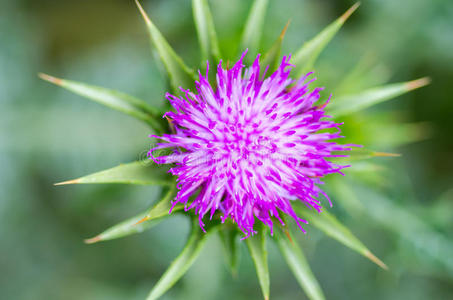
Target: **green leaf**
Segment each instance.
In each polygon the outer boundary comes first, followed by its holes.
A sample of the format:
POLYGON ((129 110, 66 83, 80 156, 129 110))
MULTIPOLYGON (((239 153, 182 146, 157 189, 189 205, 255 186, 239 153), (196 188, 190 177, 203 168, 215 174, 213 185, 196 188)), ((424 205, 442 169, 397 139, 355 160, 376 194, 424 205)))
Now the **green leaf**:
POLYGON ((207 0, 193 0, 192 4, 194 19, 196 25, 202 56, 202 63, 204 63, 212 57, 218 62, 220 60, 221 56, 214 24, 211 12, 207 0))
POLYGON ((211 230, 204 234, 198 225, 198 221, 195 217, 192 227, 192 231, 186 244, 183 250, 179 255, 172 263, 159 280, 148 295, 147 299, 152 300, 157 299, 161 296, 175 284, 188 270, 200 253, 204 245, 211 230))
POLYGON ((383 187, 389 184, 391 182, 388 182, 389 178, 385 173, 387 169, 383 164, 373 163, 369 161, 356 161, 349 167, 347 172, 355 177, 356 181, 366 182, 372 184, 377 188, 383 187))
POLYGON ((236 276, 239 263, 239 259, 238 242, 238 230, 232 226, 224 225, 219 231, 220 240, 221 240, 227 262, 231 272, 233 276, 236 276))
POLYGON ((336 240, 374 262, 383 269, 387 269, 387 266, 379 259, 357 238, 353 235, 351 231, 326 210, 318 214, 314 209, 310 209, 300 204, 294 205, 294 209, 303 217, 305 218, 316 227, 332 238, 336 240))
POLYGON ((124 164, 102 171, 91 174, 86 176, 71 180, 58 183, 54 185, 79 184, 93 184, 110 183, 148 185, 157 185, 168 186, 172 185, 165 167, 155 164, 150 160, 145 161, 140 161, 124 164))
POLYGON ((333 177, 328 183, 328 185, 331 189, 332 193, 335 197, 336 201, 340 203, 340 205, 344 207, 348 214, 358 216, 362 216, 366 210, 363 204, 358 197, 351 188, 347 181, 343 180, 343 178, 337 178, 333 177))
POLYGON ((312 272, 305 256, 301 248, 297 244, 297 243, 292 237, 289 231, 287 231, 286 235, 280 232, 276 232, 275 236, 280 250, 291 271, 292 271, 301 287, 303 288, 307 295, 309 299, 316 300, 320 300, 325 299, 325 297, 316 278, 312 272))
POLYGON ((252 58, 258 53, 258 49, 263 29, 264 21, 268 5, 269 0, 255 0, 253 3, 243 30, 240 46, 240 52, 243 52, 248 47, 248 57, 252 58))
POLYGON ((138 223, 146 217, 147 213, 145 212, 133 217, 123 221, 111 227, 99 234, 94 237, 86 239, 84 243, 90 244, 115 239, 142 232, 145 230, 150 228, 155 225, 160 221, 159 219, 147 222, 138 223))
POLYGON ((349 17, 358 7, 361 3, 356 3, 350 8, 340 17, 328 26, 312 39, 302 45, 302 47, 297 51, 295 53, 291 60, 292 63, 296 66, 294 69, 295 74, 299 77, 304 74, 310 71, 313 67, 319 55, 335 35, 349 17))
MULTIPOLYGON (((163 199, 146 212, 139 214, 136 216, 128 219, 116 225, 111 227, 103 232, 92 238, 84 240, 88 244, 115 239, 142 232, 153 227, 170 215, 169 213, 171 206, 171 201, 175 194, 176 187, 172 186, 166 194, 163 199)), ((173 208, 172 213, 182 209, 184 205, 178 205, 173 208)))
POLYGON ((379 141, 387 143, 390 147, 399 147, 406 144, 425 140, 433 136, 433 129, 430 123, 426 122, 420 122, 418 123, 380 124, 381 126, 380 132, 376 129, 375 134, 376 132, 375 139, 379 138, 379 141))
POLYGON ((385 85, 380 87, 373 88, 354 95, 345 96, 335 99, 331 104, 326 107, 327 112, 335 117, 350 114, 356 112, 374 105, 394 98, 413 90, 424 86, 430 83, 430 79, 425 77, 420 79, 406 82, 385 85))
POLYGON ((276 40, 268 51, 264 54, 262 58, 261 65, 265 66, 269 66, 269 71, 273 72, 277 67, 279 63, 281 50, 282 45, 285 34, 290 22, 291 21, 288 21, 277 40, 276 40))
POLYGON ((179 92, 179 87, 188 88, 193 86, 195 77, 193 70, 186 66, 182 59, 178 56, 148 16, 140 4, 138 0, 135 1, 146 23, 151 39, 152 43, 156 49, 168 73, 173 90, 177 93, 179 92))
POLYGON ((266 240, 266 228, 262 225, 257 229, 258 233, 245 239, 247 245, 255 266, 261 289, 265 300, 269 300, 270 288, 270 283, 268 265, 267 255, 266 240))
POLYGON ((377 57, 369 52, 361 58, 350 71, 348 71, 333 90, 333 95, 339 96, 340 95, 353 94, 369 88, 375 86, 383 85, 389 80, 391 73, 388 67, 381 63, 379 63, 377 57))
POLYGON ((162 118, 159 113, 151 107, 144 101, 123 93, 117 91, 73 81, 57 78, 43 73, 39 73, 39 77, 47 81, 62 87, 74 93, 91 100, 134 117, 148 124, 158 132, 162 132, 163 128, 161 123, 158 121, 162 118))
MULTIPOLYGON (((409 244, 411 252, 417 255, 417 265, 422 266, 427 264, 430 266, 437 266, 441 267, 439 271, 443 274, 447 271, 449 275, 453 278, 453 259, 451 259, 451 253, 453 253, 453 243, 450 237, 431 226, 420 216, 414 213, 407 205, 403 206, 398 204, 381 194, 377 193, 373 189, 356 186, 354 189, 358 194, 363 195, 363 199, 364 205, 367 209, 368 217, 395 233, 409 244)), ((424 268, 422 272, 430 272, 429 268, 424 268)), ((410 203, 411 199, 407 199, 405 203, 410 203)))

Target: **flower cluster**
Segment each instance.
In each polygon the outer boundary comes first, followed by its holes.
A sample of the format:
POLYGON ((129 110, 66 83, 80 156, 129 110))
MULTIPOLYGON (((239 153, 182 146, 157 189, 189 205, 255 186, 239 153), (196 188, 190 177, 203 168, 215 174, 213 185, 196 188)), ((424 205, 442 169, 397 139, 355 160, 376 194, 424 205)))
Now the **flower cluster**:
POLYGON ((289 56, 285 57, 275 72, 266 78, 267 68, 262 72, 258 56, 248 69, 243 62, 246 51, 231 69, 224 69, 221 61, 217 68, 215 89, 210 83, 208 78, 209 66, 204 77, 199 71, 199 79, 196 83, 197 93, 182 89, 184 96, 165 95, 175 110, 165 113, 174 128, 174 133, 154 137, 166 142, 157 144, 148 154, 158 164, 173 164, 170 172, 177 177, 179 191, 173 204, 184 203, 186 210, 194 209, 203 228, 203 217, 208 213, 211 218, 218 211, 223 222, 230 217, 247 236, 255 233, 253 228, 256 218, 272 229, 274 217, 282 223, 280 212, 290 216, 300 225, 307 222, 296 215, 291 205, 291 201, 300 201, 320 212, 323 207, 317 197, 321 194, 327 196, 319 187, 321 177, 331 173, 341 173, 342 167, 325 159, 336 155, 331 152, 349 150, 348 145, 341 145, 330 140, 339 138, 339 124, 329 120, 324 111, 324 105, 314 105, 319 100, 321 88, 308 89, 314 79, 309 80, 310 73, 297 81, 290 78, 291 65, 289 56), (173 149, 172 154, 154 157, 153 150, 168 148, 173 149))

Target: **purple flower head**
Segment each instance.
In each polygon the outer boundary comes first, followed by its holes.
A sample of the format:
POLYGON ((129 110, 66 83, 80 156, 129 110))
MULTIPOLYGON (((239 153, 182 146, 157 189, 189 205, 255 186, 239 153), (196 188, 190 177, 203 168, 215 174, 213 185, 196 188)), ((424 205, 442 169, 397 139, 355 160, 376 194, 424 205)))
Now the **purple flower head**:
POLYGON ((291 205, 291 201, 300 201, 320 212, 323 207, 317 198, 321 193, 328 199, 327 195, 319 188, 320 178, 331 173, 341 173, 341 167, 325 159, 334 156, 333 151, 350 150, 347 145, 340 145, 329 140, 339 138, 339 124, 329 120, 324 111, 324 105, 313 105, 319 100, 321 88, 310 90, 308 85, 316 79, 307 80, 311 73, 298 80, 289 78, 291 68, 290 57, 284 57, 278 69, 266 78, 267 67, 260 76, 261 69, 258 56, 249 69, 243 65, 244 53, 231 69, 224 69, 221 61, 217 67, 216 87, 212 87, 208 80, 208 70, 204 77, 200 72, 196 87, 197 93, 182 89, 185 97, 177 97, 167 93, 166 97, 175 109, 163 115, 171 120, 175 133, 155 137, 167 143, 159 143, 148 154, 158 164, 174 164, 170 171, 177 178, 179 190, 173 203, 184 203, 186 210, 194 209, 199 218, 200 227, 204 226, 202 219, 207 214, 212 218, 215 212, 219 212, 223 222, 229 218, 238 225, 247 237, 254 233, 254 223, 257 218, 272 229, 272 216, 284 224, 279 215, 283 213, 292 217, 303 231, 301 224, 308 222, 297 216, 291 205), (154 157, 153 150, 171 148, 174 152, 166 156, 154 157))

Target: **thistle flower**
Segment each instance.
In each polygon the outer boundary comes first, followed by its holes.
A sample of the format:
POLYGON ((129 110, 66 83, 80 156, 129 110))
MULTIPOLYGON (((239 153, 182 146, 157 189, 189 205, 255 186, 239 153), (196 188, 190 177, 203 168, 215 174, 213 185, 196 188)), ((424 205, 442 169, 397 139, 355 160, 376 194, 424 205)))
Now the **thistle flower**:
MULTIPOLYGON (((163 114, 170 122, 170 127, 160 117, 163 112, 144 101, 117 91, 41 74, 42 78, 87 98, 129 115, 149 125, 156 134, 152 136, 163 141, 147 153, 152 160, 132 162, 57 184, 104 183, 118 183, 162 186, 162 199, 146 211, 109 228, 86 242, 92 243, 114 239, 144 231, 169 216, 168 211, 194 210, 196 215, 187 214, 193 225, 185 247, 149 293, 148 299, 157 299, 173 286, 193 264, 209 235, 219 233, 232 272, 237 271, 238 253, 237 235, 240 230, 245 234, 245 241, 254 263, 264 299, 269 299, 270 284, 266 245, 267 232, 262 224, 268 225, 272 233, 274 219, 283 224, 285 214, 293 218, 301 229, 306 220, 331 237, 385 269, 386 265, 375 256, 350 230, 327 211, 323 211, 318 195, 328 196, 320 189, 321 178, 330 173, 340 173, 346 165, 332 163, 328 158, 345 155, 332 152, 346 150, 349 155, 348 161, 395 155, 365 149, 349 151, 351 145, 341 145, 332 140, 340 137, 340 124, 330 121, 324 110, 336 117, 349 115, 423 86, 430 81, 426 78, 393 84, 337 95, 332 105, 318 104, 321 88, 308 88, 313 81, 307 71, 312 69, 319 55, 358 6, 354 5, 317 35, 302 45, 292 57, 286 56, 279 60, 285 29, 268 50, 264 52, 259 47, 268 1, 254 0, 240 42, 236 43, 242 49, 249 49, 252 54, 260 52, 265 53, 262 58, 258 55, 250 67, 246 68, 243 63, 246 53, 229 70, 222 67, 222 54, 207 0, 193 0, 193 11, 203 59, 218 62, 215 86, 211 85, 209 78, 209 65, 204 76, 200 73, 195 83, 196 93, 181 88, 183 97, 176 96, 179 87, 189 88, 196 79, 194 73, 176 53, 136 0, 139 9, 146 23, 152 42, 167 73, 172 94, 165 95, 174 109, 163 114), (215 225, 230 219, 238 225, 209 226, 204 234, 203 218, 206 214, 215 219, 215 225), (170 172, 177 177, 177 187, 167 173, 168 168, 159 168, 158 164, 171 164, 170 172), (172 154, 159 156, 154 150, 170 149, 172 154), (267 65, 275 72, 266 77, 267 65), (294 79, 290 78, 290 72, 296 74, 294 79)), ((302 249, 292 237, 290 225, 286 224, 283 230, 275 230, 273 237, 293 274, 310 299, 326 299, 306 260, 302 249)), ((365 166, 361 172, 373 173, 375 169, 365 166)), ((343 197, 336 197, 341 204, 351 203, 343 197)), ((407 134, 411 131, 402 131, 405 141, 407 134)), ((380 130, 383 124, 374 122, 380 130)), ((346 188, 342 182, 339 188, 346 188)))
POLYGON ((150 150, 149 155, 157 164, 176 164, 169 171, 178 177, 178 191, 173 205, 184 202, 186 210, 194 209, 199 218, 199 224, 203 228, 203 217, 209 213, 211 219, 216 211, 220 211, 223 222, 230 217, 246 236, 256 233, 253 229, 255 217, 272 229, 274 217, 284 224, 279 215, 280 211, 292 217, 303 231, 301 224, 308 222, 297 216, 291 205, 291 201, 301 201, 321 213, 322 204, 317 198, 322 191, 318 186, 321 177, 331 173, 338 173, 343 168, 325 159, 334 156, 331 152, 350 149, 329 140, 339 138, 339 123, 328 120, 324 112, 324 105, 319 106, 313 105, 319 100, 321 88, 308 89, 313 80, 307 81, 310 73, 298 80, 289 78, 291 69, 290 56, 285 56, 276 71, 265 79, 266 68, 262 74, 258 55, 250 68, 245 68, 243 61, 247 50, 231 69, 224 69, 221 61, 217 67, 216 88, 212 88, 208 78, 209 66, 204 77, 199 71, 199 79, 196 83, 197 94, 183 89, 185 96, 179 97, 167 93, 166 97, 175 110, 163 115, 171 120, 176 132, 155 137, 165 141, 150 150), (171 155, 154 157, 153 151, 170 147, 176 149, 171 155), (200 192, 190 204, 189 198, 199 188, 200 192), (337 129, 335 133, 317 131, 331 128, 337 129))

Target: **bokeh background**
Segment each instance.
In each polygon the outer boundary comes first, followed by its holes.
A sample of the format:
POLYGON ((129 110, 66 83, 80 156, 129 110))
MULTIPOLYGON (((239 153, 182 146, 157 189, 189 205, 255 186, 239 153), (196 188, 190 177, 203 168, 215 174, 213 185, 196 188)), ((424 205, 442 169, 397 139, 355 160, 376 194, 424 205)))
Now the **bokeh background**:
MULTIPOLYGON (((184 218, 175 217, 142 234, 94 245, 85 245, 82 241, 108 227, 149 207, 160 194, 158 188, 130 186, 76 186, 54 187, 53 183, 87 174, 140 158, 149 147, 148 128, 137 121, 88 101, 38 79, 36 73, 41 72, 125 91, 157 105, 162 105, 165 81, 151 52, 145 26, 132 0, 8 0, 0 1, 0 299, 142 299, 183 246, 189 225, 184 218)), ((453 112, 453 2, 449 0, 363 0, 361 6, 330 44, 316 67, 317 76, 322 80, 338 84, 356 64, 364 61, 374 67, 370 80, 374 83, 405 81, 425 76, 431 77, 432 84, 369 110, 375 115, 383 114, 382 127, 372 133, 366 131, 367 118, 363 117, 364 135, 386 134, 390 129, 386 125, 395 114, 406 124, 413 124, 416 138, 409 138, 403 143, 373 143, 372 149, 402 153, 401 158, 375 161, 390 168, 374 183, 379 193, 357 186, 354 196, 369 213, 352 213, 358 202, 349 202, 350 207, 335 204, 334 211, 391 269, 385 271, 310 227, 308 234, 298 237, 328 299, 449 299, 453 297, 453 188, 453 112)), ((214 238, 208 242, 200 257, 188 273, 163 299, 260 299, 261 295, 251 260, 244 246, 239 276, 233 279, 225 266, 218 240, 214 238)), ((344 12, 354 2, 343 0, 273 0, 266 19, 263 47, 272 42, 290 18, 291 24, 285 39, 284 53, 290 52, 344 12)), ((190 0, 142 0, 144 7, 179 54, 193 67, 200 59, 190 0)), ((227 55, 234 59, 235 48, 228 44, 239 35, 251 1, 235 0, 210 0, 217 29, 227 55)), ((274 245, 270 242, 271 299, 306 299, 274 245)))

